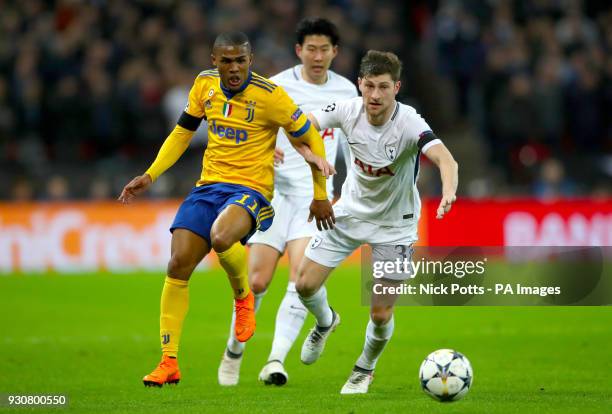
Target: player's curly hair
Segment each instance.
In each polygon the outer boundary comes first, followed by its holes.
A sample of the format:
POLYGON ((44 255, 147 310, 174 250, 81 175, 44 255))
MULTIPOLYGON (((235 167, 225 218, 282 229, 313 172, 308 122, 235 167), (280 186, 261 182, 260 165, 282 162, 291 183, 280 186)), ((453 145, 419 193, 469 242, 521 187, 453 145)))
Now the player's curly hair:
POLYGON ((323 35, 329 37, 332 45, 335 46, 339 44, 340 39, 337 27, 330 21, 324 18, 305 18, 299 22, 296 31, 296 39, 298 44, 303 45, 306 36, 313 35, 323 35))
POLYGON ((359 77, 363 78, 369 76, 377 76, 385 74, 389 74, 394 81, 398 81, 400 79, 402 67, 402 63, 395 53, 373 50, 369 50, 363 58, 362 58, 359 71, 359 77))

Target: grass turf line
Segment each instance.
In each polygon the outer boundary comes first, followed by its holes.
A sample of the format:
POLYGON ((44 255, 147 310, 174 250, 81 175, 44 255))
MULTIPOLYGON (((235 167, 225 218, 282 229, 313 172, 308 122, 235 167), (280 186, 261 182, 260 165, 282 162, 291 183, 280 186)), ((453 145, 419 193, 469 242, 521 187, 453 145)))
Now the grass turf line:
MULTIPOLYGON (((32 409, 36 411, 114 413, 223 412, 319 412, 506 413, 599 413, 612 411, 612 361, 607 350, 612 340, 612 309, 608 307, 525 308, 515 307, 402 307, 397 309, 395 333, 380 360, 370 394, 363 396, 340 396, 340 390, 362 348, 369 309, 360 305, 358 268, 342 267, 332 274, 327 286, 331 305, 342 314, 342 324, 332 336, 320 361, 307 367, 298 360, 303 337, 314 322, 310 316, 285 365, 291 377, 286 387, 266 387, 256 380, 270 350, 276 311, 284 293, 287 271, 281 268, 263 301, 256 334, 247 345, 239 386, 227 388, 216 385, 216 371, 225 345, 231 316, 231 289, 221 271, 200 272, 193 277, 190 293, 191 301, 181 345, 180 362, 183 378, 179 386, 145 390, 140 379, 159 361, 158 323, 160 293, 164 275, 116 275, 0 277, 0 313, 4 322, 0 341, 3 351, 0 380, 0 393, 23 394, 68 394, 68 409, 32 409), (430 351, 446 347, 458 349, 470 359, 475 371, 474 387, 463 401, 447 404, 435 402, 420 390, 417 376, 420 363, 430 351)), ((0 408, 4 412, 19 412, 14 409, 0 408)))

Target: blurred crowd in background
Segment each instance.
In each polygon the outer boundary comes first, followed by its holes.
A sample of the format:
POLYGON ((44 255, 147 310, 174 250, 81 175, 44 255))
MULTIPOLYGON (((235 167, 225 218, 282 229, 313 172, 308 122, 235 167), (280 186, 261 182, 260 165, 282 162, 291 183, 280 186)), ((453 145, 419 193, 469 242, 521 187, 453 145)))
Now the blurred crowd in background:
MULTIPOLYGON (((460 194, 470 196, 529 195, 546 198, 584 195, 610 197, 612 177, 612 7, 610 1, 542 0, 391 1, 379 0, 292 1, 282 0, 121 1, 117 0, 0 0, 0 200, 113 199, 131 177, 144 171, 185 106, 189 89, 197 73, 210 67, 210 47, 217 33, 238 29, 249 35, 255 48, 254 70, 267 77, 297 63, 294 51, 296 25, 303 16, 324 16, 339 25, 341 36, 340 52, 332 69, 355 81, 360 58, 367 49, 392 50, 404 61, 403 87, 399 99, 416 107, 456 155, 462 169, 460 194)), ((207 129, 203 126, 183 158, 154 185, 150 197, 183 197, 199 176, 207 129)), ((436 179, 425 180, 425 194, 436 194, 436 179)))

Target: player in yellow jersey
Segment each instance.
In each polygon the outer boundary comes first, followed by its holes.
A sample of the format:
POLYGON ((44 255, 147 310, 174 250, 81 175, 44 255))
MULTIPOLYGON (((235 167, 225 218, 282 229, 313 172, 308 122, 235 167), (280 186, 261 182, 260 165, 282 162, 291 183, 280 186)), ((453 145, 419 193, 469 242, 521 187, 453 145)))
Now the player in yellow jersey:
POLYGON ((143 175, 136 177, 124 187, 119 200, 126 203, 149 187, 155 179, 176 162, 186 149, 194 132, 204 118, 208 121, 208 145, 204 155, 202 176, 180 207, 172 225, 171 256, 161 297, 160 333, 162 360, 155 370, 143 378, 145 386, 161 386, 166 383, 178 383, 180 379, 177 357, 183 322, 188 309, 188 281, 194 269, 210 250, 214 249, 228 277, 234 293, 236 318, 235 336, 244 343, 255 332, 254 298, 248 284, 246 255, 244 245, 250 236, 257 230, 265 231, 271 224, 274 214, 270 202, 273 192, 273 163, 275 143, 278 127, 285 128, 297 149, 308 147, 307 156, 313 172, 314 198, 310 207, 311 218, 316 218, 318 228, 332 228, 335 220, 326 192, 326 178, 335 171, 325 159, 325 150, 319 134, 283 89, 250 70, 252 59, 251 46, 247 36, 240 32, 229 32, 218 36, 214 43, 212 61, 217 69, 200 72, 189 94, 189 101, 175 128, 166 139, 152 165, 143 175))

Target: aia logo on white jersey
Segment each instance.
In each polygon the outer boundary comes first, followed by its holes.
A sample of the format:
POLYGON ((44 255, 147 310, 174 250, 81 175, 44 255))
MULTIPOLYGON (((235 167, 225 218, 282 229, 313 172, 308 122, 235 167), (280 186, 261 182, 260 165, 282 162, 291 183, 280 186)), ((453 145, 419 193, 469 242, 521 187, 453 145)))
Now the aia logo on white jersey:
POLYGON ((370 165, 363 162, 357 158, 355 158, 355 163, 361 170, 364 173, 371 176, 379 177, 384 175, 395 176, 393 172, 388 166, 378 169, 375 168, 370 165))
POLYGON ((385 145, 385 152, 388 159, 393 162, 395 160, 397 152, 397 149, 395 145, 392 145, 389 144, 385 145))
POLYGON ((321 136, 324 141, 327 138, 331 140, 335 139, 334 138, 334 129, 332 128, 326 128, 325 130, 321 131, 321 136))

